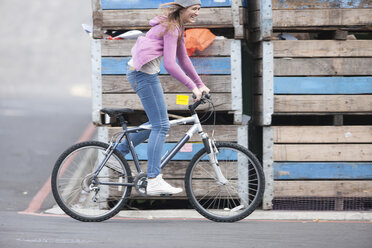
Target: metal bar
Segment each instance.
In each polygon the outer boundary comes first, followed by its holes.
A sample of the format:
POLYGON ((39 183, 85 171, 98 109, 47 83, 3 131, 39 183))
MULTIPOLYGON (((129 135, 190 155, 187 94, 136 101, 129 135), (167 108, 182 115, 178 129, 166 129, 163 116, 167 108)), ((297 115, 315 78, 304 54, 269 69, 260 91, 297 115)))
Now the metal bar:
POLYGON ((171 151, 161 162, 161 164, 160 166, 162 170, 166 165, 178 152, 183 146, 190 138, 190 136, 186 134, 183 137, 171 151))
POLYGON ((262 73, 263 86, 262 99, 262 125, 266 126, 271 125, 272 117, 274 110, 274 69, 273 46, 273 42, 269 41, 263 41, 262 44, 263 48, 262 65, 263 66, 262 73))
POLYGON ((134 184, 132 183, 122 183, 108 182, 109 183, 103 182, 99 182, 100 185, 105 185, 120 186, 134 186, 134 184))
POLYGON ((263 167, 265 178, 265 190, 263 200, 263 209, 267 210, 272 209, 272 202, 274 195, 274 174, 273 159, 274 145, 273 136, 274 132, 273 131, 273 127, 263 127, 263 167))
POLYGON ((260 0, 260 40, 271 40, 272 28, 273 27, 272 20, 272 0, 260 0))
POLYGON ((232 109, 234 112, 234 123, 239 125, 242 121, 242 80, 241 47, 241 41, 239 40, 232 40, 231 43, 231 83, 232 109))
POLYGON ((241 25, 240 16, 240 8, 242 5, 242 1, 240 0, 232 0, 231 7, 232 12, 232 16, 233 24, 235 32, 235 37, 236 39, 240 39, 244 38, 244 29, 242 23, 241 25))
POLYGON ((102 85, 101 62, 101 40, 99 40, 91 39, 91 61, 92 79, 91 77, 92 83, 92 119, 93 123, 101 124, 100 111, 101 108, 102 110, 102 85))

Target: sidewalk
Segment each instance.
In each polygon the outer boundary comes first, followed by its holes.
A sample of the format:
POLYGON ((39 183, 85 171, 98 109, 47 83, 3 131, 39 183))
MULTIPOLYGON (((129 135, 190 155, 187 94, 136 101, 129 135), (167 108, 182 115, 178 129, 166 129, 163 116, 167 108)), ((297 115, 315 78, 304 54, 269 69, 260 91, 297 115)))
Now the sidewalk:
MULTIPOLYGON (((368 221, 372 223, 372 211, 365 212, 353 211, 285 211, 269 210, 271 211, 257 210, 245 219, 250 220, 293 220, 332 221, 368 221)), ((122 218, 155 219, 206 219, 196 211, 191 209, 192 210, 127 210, 119 212, 117 216, 122 218)), ((51 214, 64 214, 59 207, 55 207, 44 212, 46 213, 51 214)))

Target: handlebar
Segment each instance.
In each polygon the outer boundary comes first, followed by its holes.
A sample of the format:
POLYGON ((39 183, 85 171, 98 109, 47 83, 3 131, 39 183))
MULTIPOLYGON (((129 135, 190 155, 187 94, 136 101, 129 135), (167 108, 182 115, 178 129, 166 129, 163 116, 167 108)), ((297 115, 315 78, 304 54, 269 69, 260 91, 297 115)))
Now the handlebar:
MULTIPOLYGON (((201 99, 198 101, 197 101, 191 105, 189 105, 189 109, 192 114, 195 114, 195 109, 201 104, 202 104, 206 103, 209 99, 210 101, 211 95, 206 93, 207 92, 203 92, 202 95, 201 99)), ((196 96, 193 94, 192 98, 196 99, 196 96)))

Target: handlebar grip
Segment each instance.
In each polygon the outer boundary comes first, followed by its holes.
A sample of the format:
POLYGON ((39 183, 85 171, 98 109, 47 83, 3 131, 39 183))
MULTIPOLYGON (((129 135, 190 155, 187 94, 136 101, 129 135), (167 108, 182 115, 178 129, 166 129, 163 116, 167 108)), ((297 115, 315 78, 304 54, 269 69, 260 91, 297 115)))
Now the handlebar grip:
MULTIPOLYGON (((210 94, 203 91, 202 94, 201 100, 202 99, 210 99, 211 95, 210 94)), ((196 99, 196 95, 194 94, 192 94, 192 98, 195 99, 196 99)))

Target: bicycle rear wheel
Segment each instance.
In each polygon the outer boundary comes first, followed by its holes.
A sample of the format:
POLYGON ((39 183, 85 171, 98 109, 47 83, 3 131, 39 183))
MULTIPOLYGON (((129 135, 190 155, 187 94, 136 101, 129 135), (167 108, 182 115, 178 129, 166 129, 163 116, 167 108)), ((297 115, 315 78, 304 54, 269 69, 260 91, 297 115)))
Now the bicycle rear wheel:
POLYGON ((126 161, 118 151, 114 151, 99 174, 95 182, 91 180, 95 171, 101 163, 106 158, 105 151, 108 149, 109 145, 105 143, 94 141, 89 141, 76 144, 65 151, 58 159, 53 169, 51 181, 53 195, 57 203, 66 214, 79 221, 92 222, 96 222, 105 220, 114 216, 121 210, 130 194, 132 186, 112 185, 106 185, 113 183, 131 183, 131 171, 126 161))
POLYGON ((265 182, 263 170, 257 158, 247 149, 235 143, 216 143, 218 164, 222 173, 228 181, 224 186, 218 182, 216 175, 211 164, 207 153, 204 148, 197 153, 190 162, 186 172, 185 181, 186 192, 190 202, 197 211, 208 219, 219 222, 232 222, 240 220, 246 217, 253 212, 261 201, 263 196, 265 182))

